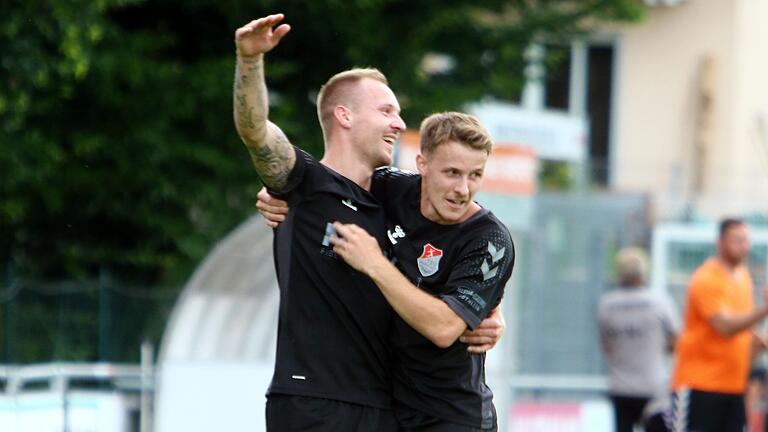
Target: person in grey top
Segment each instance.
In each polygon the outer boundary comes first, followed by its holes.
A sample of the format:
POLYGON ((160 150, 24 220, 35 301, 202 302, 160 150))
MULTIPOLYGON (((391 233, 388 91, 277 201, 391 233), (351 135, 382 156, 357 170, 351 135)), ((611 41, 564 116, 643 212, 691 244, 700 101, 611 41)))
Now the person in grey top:
POLYGON ((667 296, 649 289, 646 283, 647 260, 643 251, 637 248, 628 248, 619 252, 616 261, 618 288, 605 293, 600 299, 598 309, 598 325, 602 352, 609 369, 609 393, 614 409, 616 432, 631 432, 635 424, 645 421, 649 402, 663 398, 667 391, 667 355, 672 351, 679 328, 679 317, 667 296))

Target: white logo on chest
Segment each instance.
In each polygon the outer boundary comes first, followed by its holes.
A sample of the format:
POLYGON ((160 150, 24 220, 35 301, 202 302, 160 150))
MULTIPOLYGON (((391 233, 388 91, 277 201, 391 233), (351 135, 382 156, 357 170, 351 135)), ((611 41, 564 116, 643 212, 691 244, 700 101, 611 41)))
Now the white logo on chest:
POLYGON ((354 205, 350 199, 344 199, 346 200, 341 200, 341 203, 346 206, 355 211, 358 211, 357 207, 354 205))
POLYGON ((400 238, 404 238, 406 234, 405 233, 399 225, 395 225, 394 231, 390 230, 387 230, 387 235, 390 241, 393 245, 398 243, 397 239, 400 238))

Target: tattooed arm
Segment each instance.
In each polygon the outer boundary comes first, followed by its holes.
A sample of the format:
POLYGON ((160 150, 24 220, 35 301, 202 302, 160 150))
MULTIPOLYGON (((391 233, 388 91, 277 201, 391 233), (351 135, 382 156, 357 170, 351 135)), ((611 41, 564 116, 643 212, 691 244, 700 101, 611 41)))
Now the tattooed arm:
POLYGON ((290 29, 290 25, 282 24, 274 28, 283 18, 283 14, 276 14, 255 20, 238 29, 235 33, 237 57, 234 92, 234 118, 237 131, 249 152, 253 163, 264 184, 270 188, 279 189, 285 186, 289 174, 295 163, 295 152, 288 139, 280 128, 268 120, 268 98, 264 75, 264 54, 274 48, 290 29))

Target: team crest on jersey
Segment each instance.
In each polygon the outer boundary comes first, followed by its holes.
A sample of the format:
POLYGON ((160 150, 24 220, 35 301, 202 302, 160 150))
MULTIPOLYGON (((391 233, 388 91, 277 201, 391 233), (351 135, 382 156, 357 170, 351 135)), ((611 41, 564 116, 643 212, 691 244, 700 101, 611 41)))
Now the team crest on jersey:
POLYGON ((418 267, 421 274, 425 277, 431 276, 437 272, 439 268, 439 263, 443 254, 442 250, 436 248, 430 244, 424 245, 422 254, 417 260, 418 267))

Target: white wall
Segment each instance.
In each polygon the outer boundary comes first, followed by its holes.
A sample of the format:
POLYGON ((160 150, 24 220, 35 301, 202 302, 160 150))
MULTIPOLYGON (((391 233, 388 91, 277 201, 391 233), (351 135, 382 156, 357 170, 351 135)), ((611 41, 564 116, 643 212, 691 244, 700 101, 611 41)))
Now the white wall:
MULTIPOLYGON (((734 142, 739 144, 733 148, 733 166, 739 175, 735 176, 731 192, 741 208, 749 208, 768 213, 768 50, 766 46, 768 39, 768 0, 740 0, 735 2, 735 11, 737 26, 734 46, 736 67, 734 112, 736 117, 732 134, 734 142), (764 130, 760 126, 760 121, 764 122, 764 130)), ((710 204, 716 208, 717 201, 710 204)))
MULTIPOLYGON (((673 8, 651 8, 643 22, 618 29, 621 34, 617 70, 619 86, 615 151, 614 186, 620 189, 634 191, 651 190, 660 217, 679 211, 680 201, 687 199, 690 192, 693 160, 692 156, 697 118, 697 89, 701 63, 706 55, 712 55, 717 64, 716 93, 712 142, 721 143, 726 140, 731 121, 732 86, 726 85, 734 79, 728 65, 733 63, 732 41, 723 36, 733 34, 733 6, 729 0, 692 0, 673 8)), ((727 189, 719 182, 716 186, 707 181, 708 193, 721 193, 727 189)), ((718 149, 714 149, 713 159, 719 159, 718 149)))

